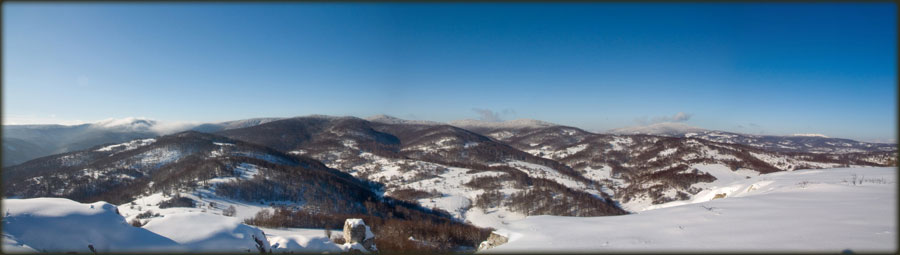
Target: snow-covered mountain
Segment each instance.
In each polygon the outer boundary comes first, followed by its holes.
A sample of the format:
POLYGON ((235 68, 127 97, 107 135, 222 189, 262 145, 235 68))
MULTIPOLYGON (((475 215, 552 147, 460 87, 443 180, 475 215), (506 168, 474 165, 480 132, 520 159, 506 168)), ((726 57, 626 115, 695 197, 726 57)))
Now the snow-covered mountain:
POLYGON ((871 143, 839 138, 831 138, 821 134, 795 134, 787 136, 756 135, 703 129, 676 122, 666 122, 642 126, 608 130, 609 134, 631 135, 638 134, 693 138, 703 139, 715 142, 746 145, 771 151, 794 152, 833 153, 872 152, 885 151, 897 151, 897 144, 881 143, 871 143))
POLYGON ((683 137, 699 138, 722 143, 741 144, 772 151, 793 152, 826 153, 850 153, 873 152, 884 152, 897 151, 897 144, 876 143, 862 142, 848 139, 836 138, 831 138, 821 135, 815 135, 805 134, 786 136, 768 136, 752 135, 715 131, 707 131, 696 133, 685 133, 683 137))
MULTIPOLYGON (((342 218, 361 217, 376 224, 375 232, 391 236, 379 241, 387 249, 421 248, 431 250, 471 249, 486 237, 486 232, 474 226, 500 229, 533 215, 584 216, 624 215, 698 200, 729 183, 785 171, 864 166, 897 166, 897 150, 845 151, 789 151, 745 144, 739 140, 716 140, 724 135, 716 131, 670 136, 635 134, 596 134, 576 128, 529 120, 500 123, 467 122, 458 126, 405 120, 380 115, 369 119, 314 115, 301 117, 255 119, 207 125, 207 133, 191 131, 162 136, 141 137, 120 142, 96 144, 86 149, 48 156, 3 169, 4 195, 8 198, 61 197, 81 202, 105 201, 129 207, 120 211, 126 220, 137 225, 153 224, 153 214, 202 213, 222 214, 233 205, 238 217, 257 227, 339 227, 342 218), (427 234, 439 230, 454 233, 449 239, 427 234)), ((94 126, 129 127, 134 131, 154 122, 140 121, 131 124, 112 123, 94 126)), ((798 135, 795 139, 833 139, 798 135)))
POLYGON ((554 161, 534 156, 468 130, 446 125, 394 124, 372 122, 356 118, 323 118, 301 117, 282 120, 248 128, 223 131, 219 134, 235 139, 253 142, 299 155, 306 155, 321 161, 330 167, 346 172, 360 178, 384 184, 384 193, 429 207, 436 207, 449 212, 461 221, 471 221, 486 227, 510 217, 522 217, 530 214, 583 215, 611 215, 625 213, 608 199, 601 187, 564 165, 554 161), (526 202, 542 201, 543 207, 525 207, 526 202))
POLYGON ((121 143, 135 139, 148 138, 190 130, 205 132, 211 132, 252 126, 279 119, 280 118, 261 118, 201 124, 185 122, 162 122, 145 118, 128 117, 119 119, 112 118, 92 123, 77 125, 3 125, 3 167, 10 166, 43 156, 80 150, 105 143, 121 143))
MULTIPOLYGON (((550 187, 564 187, 590 194, 605 200, 612 198, 634 212, 658 204, 688 199, 717 181, 733 179, 737 172, 743 177, 779 171, 807 168, 823 168, 850 165, 896 165, 895 152, 878 152, 834 154, 789 153, 762 149, 744 145, 714 142, 705 139, 640 135, 616 135, 594 134, 577 128, 544 124, 534 125, 493 125, 471 131, 446 125, 428 125, 406 124, 402 121, 372 122, 356 118, 312 118, 308 117, 278 121, 248 128, 223 131, 222 135, 269 146, 283 151, 313 157, 331 167, 364 179, 384 184, 386 193, 400 196, 427 206, 436 206, 449 212, 458 218, 491 227, 508 219, 532 214, 581 215, 600 212, 584 207, 570 207, 563 209, 519 207, 526 202, 514 199, 528 192, 545 191, 550 187), (548 180, 539 187, 532 185, 537 178, 548 180), (488 192, 493 189, 505 190, 499 194, 488 192)), ((553 191, 574 199, 583 196, 576 193, 567 194, 558 188, 553 191)), ((548 205, 562 205, 570 202, 557 202, 547 199, 548 205)))
MULTIPOLYGON (((486 210, 498 203, 504 206, 489 222, 514 215, 543 214, 570 215, 617 214, 618 207, 607 205, 613 199, 632 211, 656 204, 687 199, 704 188, 704 184, 721 178, 705 170, 710 165, 760 173, 807 168, 820 168, 850 165, 896 165, 895 151, 855 152, 842 154, 793 152, 717 139, 732 137, 713 131, 705 131, 701 134, 687 133, 682 137, 669 137, 646 135, 617 135, 595 134, 580 129, 531 120, 521 120, 499 123, 475 121, 457 122, 468 129, 445 125, 403 120, 388 116, 376 116, 370 121, 358 118, 313 115, 286 119, 265 118, 219 123, 217 134, 237 140, 263 145, 283 153, 309 156, 333 168, 384 186, 383 191, 429 207, 436 206, 454 214, 459 220, 470 220, 468 211, 486 210), (549 204, 542 208, 515 208, 517 198, 528 194, 549 204), (592 206, 568 206, 567 201, 537 196, 541 192, 553 192, 592 206), (496 185, 486 185, 492 181, 506 188, 500 195, 490 192, 496 185), (452 202, 434 202, 433 197, 454 197, 452 202), (422 187, 434 186, 439 180, 444 188, 431 190, 422 187)), ((131 122, 104 122, 104 126, 145 126, 155 122, 136 119, 131 122)), ((798 139, 824 139, 817 137, 794 137, 798 139)))
POLYGON ((492 129, 483 134, 527 153, 553 160, 568 166, 597 183, 603 184, 621 205, 629 211, 639 211, 654 205, 689 199, 718 181, 732 179, 736 173, 744 177, 780 171, 789 171, 797 169, 826 168, 853 165, 888 166, 896 164, 896 151, 886 151, 843 153, 819 153, 775 151, 736 143, 724 143, 693 137, 674 137, 647 135, 625 135, 595 134, 573 127, 554 126, 542 128, 510 129, 492 129))
POLYGON ((382 114, 380 115, 376 115, 365 118, 367 120, 371 122, 387 124, 406 124, 429 125, 440 125, 444 123, 422 120, 410 120, 402 119, 395 117, 387 115, 382 114))
MULTIPOLYGON (((82 202, 105 201, 119 205, 121 214, 130 224, 150 229, 177 229, 179 222, 209 220, 220 215, 237 217, 237 222, 247 220, 258 226, 339 228, 345 218, 382 219, 373 223, 382 239, 375 242, 387 251, 401 247, 432 247, 436 250, 473 249, 487 231, 454 220, 448 213, 384 196, 379 184, 365 181, 328 167, 317 160, 301 155, 293 155, 259 145, 211 134, 189 131, 161 137, 135 140, 118 144, 99 145, 86 150, 48 156, 3 169, 4 198, 62 197, 82 202), (407 240, 410 235, 437 226, 456 230, 451 236, 418 236, 420 241, 407 240), (159 220, 186 217, 183 221, 159 220), (405 231, 388 231, 401 226, 405 231), (297 214, 287 218, 286 214, 297 214)), ((12 234, 15 240, 23 241, 23 235, 12 234)), ((32 247, 38 249, 49 246, 35 247, 34 243, 24 242, 32 247)))
POLYGON ((124 201, 143 191, 144 187, 158 189, 166 186, 159 183, 179 176, 169 176, 174 173, 183 174, 187 171, 206 176, 216 176, 229 173, 223 173, 232 162, 223 162, 237 158, 242 161, 265 161, 272 164, 295 166, 302 160, 271 149, 198 132, 185 132, 156 138, 138 139, 122 143, 96 146, 89 149, 44 157, 11 167, 4 168, 3 177, 6 196, 37 197, 64 197, 82 201, 102 200, 116 203, 124 201), (219 162, 225 165, 219 167, 211 166, 203 167, 208 161, 219 162), (148 184, 152 180, 156 185, 148 184))
MULTIPOLYGON (((164 122, 143 118, 128 117, 120 119, 107 119, 95 123, 76 125, 3 125, 3 166, 10 166, 43 156, 78 150, 105 143, 119 143, 140 138, 149 138, 189 130, 211 133, 254 126, 288 118, 258 118, 212 123, 164 122)), ((837 138, 830 138, 815 134, 798 134, 790 136, 761 136, 709 130, 689 126, 679 122, 653 124, 646 126, 616 129, 606 132, 610 134, 631 135, 640 134, 698 138, 725 143, 742 144, 764 149, 789 152, 801 152, 838 153, 884 151, 897 151, 896 143, 869 143, 837 138)), ((482 134, 490 133, 494 131, 531 129, 557 126, 559 125, 538 120, 522 119, 500 122, 493 122, 467 119, 449 122, 450 125, 482 134)), ((366 118, 369 122, 385 124, 424 125, 444 125, 443 123, 419 120, 406 120, 386 115, 377 115, 366 118)), ((310 115, 305 118, 334 119, 346 118, 324 115, 310 115)), ((503 133, 496 133, 495 135, 510 135, 503 133)))

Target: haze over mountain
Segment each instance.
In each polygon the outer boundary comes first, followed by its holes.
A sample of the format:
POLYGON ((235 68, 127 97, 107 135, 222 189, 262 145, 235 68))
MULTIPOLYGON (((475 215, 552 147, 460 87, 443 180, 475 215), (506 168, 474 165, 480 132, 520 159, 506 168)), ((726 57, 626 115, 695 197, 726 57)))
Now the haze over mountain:
POLYGON ((91 124, 85 124, 68 126, 58 125, 3 125, 3 166, 8 166, 20 163, 37 157, 83 149, 101 144, 127 141, 139 138, 146 138, 160 135, 157 131, 151 129, 155 122, 142 119, 131 119, 131 121, 121 122, 108 121, 91 124))
POLYGON ((84 149, 95 145, 111 143, 119 143, 140 138, 149 138, 189 130, 195 130, 205 132, 212 132, 255 125, 278 119, 279 118, 260 118, 214 123, 166 122, 143 118, 130 117, 118 119, 111 118, 92 123, 73 125, 3 125, 3 166, 9 166, 21 163, 38 157, 84 149))
POLYGON ((411 124, 432 125, 439 125, 444 123, 424 120, 411 120, 401 119, 396 117, 383 114, 379 114, 381 115, 376 115, 364 118, 367 120, 373 122, 388 124, 411 124))
POLYGON ((486 121, 480 120, 466 119, 462 120, 452 121, 447 124, 466 129, 474 130, 506 129, 513 129, 534 128, 555 126, 558 124, 555 124, 538 120, 528 119, 520 119, 505 121, 486 121))
POLYGON ((662 122, 641 126, 637 126, 614 129, 607 131, 607 133, 616 134, 642 134, 655 135, 678 136, 682 136, 687 133, 694 133, 708 131, 708 130, 696 127, 690 126, 686 124, 678 122, 662 122))

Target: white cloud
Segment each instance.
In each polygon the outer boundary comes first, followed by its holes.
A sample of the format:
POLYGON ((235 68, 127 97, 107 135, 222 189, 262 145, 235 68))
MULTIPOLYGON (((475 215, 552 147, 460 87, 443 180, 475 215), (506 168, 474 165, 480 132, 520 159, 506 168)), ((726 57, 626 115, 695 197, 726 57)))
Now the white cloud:
POLYGON ((158 122, 153 126, 151 127, 151 131, 162 135, 175 133, 188 130, 201 124, 202 123, 196 122, 188 122, 168 121, 163 122, 158 122))
POLYGON ((510 109, 506 109, 500 112, 496 112, 488 109, 476 108, 471 109, 479 115, 477 119, 482 121, 493 122, 501 122, 505 120, 504 116, 511 116, 516 114, 515 110, 510 109))
POLYGON ((634 121, 642 125, 646 125, 658 123, 669 122, 684 122, 689 120, 694 114, 679 112, 671 116, 657 116, 650 119, 646 117, 636 118, 634 121))
POLYGON ((125 118, 109 118, 93 123, 94 125, 105 128, 130 130, 135 131, 148 131, 163 135, 184 131, 201 124, 202 123, 197 122, 173 121, 158 121, 143 117, 127 117, 125 118))
POLYGON ((50 124, 65 125, 69 126, 74 125, 91 124, 96 127, 100 128, 136 131, 147 131, 163 135, 175 133, 188 130, 203 123, 200 122, 176 121, 158 121, 143 117, 109 118, 93 122, 78 120, 67 120, 59 118, 54 114, 51 114, 46 117, 40 117, 32 115, 15 115, 3 116, 3 125, 45 125, 50 124))
POLYGON ((692 115, 691 114, 687 114, 683 112, 679 112, 677 113, 671 117, 671 121, 678 122, 686 121, 690 119, 692 115))

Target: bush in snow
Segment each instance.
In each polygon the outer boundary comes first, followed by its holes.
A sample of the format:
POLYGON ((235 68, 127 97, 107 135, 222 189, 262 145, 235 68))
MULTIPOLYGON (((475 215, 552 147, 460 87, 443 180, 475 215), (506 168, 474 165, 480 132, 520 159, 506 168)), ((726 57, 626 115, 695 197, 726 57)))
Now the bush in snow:
POLYGON ((419 199, 426 198, 440 197, 442 194, 436 190, 428 191, 412 189, 404 188, 406 189, 398 189, 391 191, 390 196, 398 199, 410 202, 415 202, 419 199))
POLYGON ((232 205, 230 206, 224 210, 222 214, 225 216, 229 216, 230 217, 235 215, 236 213, 236 208, 232 205))
POLYGON ((131 220, 130 224, 135 227, 142 227, 143 225, 140 220, 136 218, 131 220))
POLYGON ((480 208, 486 209, 500 206, 504 198, 503 194, 497 191, 485 191, 485 192, 477 196, 475 201, 475 205, 480 208))
POLYGON ((137 219, 145 219, 153 217, 157 217, 161 215, 158 213, 153 213, 153 212, 148 210, 147 212, 141 213, 137 215, 136 216, 137 219))
POLYGON ((502 188, 502 183, 511 179, 510 175, 503 175, 499 176, 493 176, 473 177, 470 181, 463 184, 464 186, 476 189, 493 190, 502 188))
POLYGON ((194 200, 190 199, 190 198, 178 196, 177 195, 171 199, 160 202, 159 207, 159 208, 184 207, 194 207, 194 200))

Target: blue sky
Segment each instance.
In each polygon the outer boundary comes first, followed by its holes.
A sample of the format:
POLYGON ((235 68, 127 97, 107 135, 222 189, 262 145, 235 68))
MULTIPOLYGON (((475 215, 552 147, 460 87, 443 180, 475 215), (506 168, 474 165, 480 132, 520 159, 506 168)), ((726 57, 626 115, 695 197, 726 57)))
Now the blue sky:
POLYGON ((624 4, 602 3, 560 4, 449 4, 201 3, 179 4, 157 3, 3 3, 3 123, 68 123, 134 116, 171 121, 219 121, 258 117, 283 117, 316 114, 366 116, 384 113, 402 118, 441 121, 492 116, 501 119, 533 118, 598 131, 674 119, 703 128, 759 134, 823 133, 830 136, 869 140, 895 139, 897 116, 896 7, 895 3, 773 4, 624 4))

